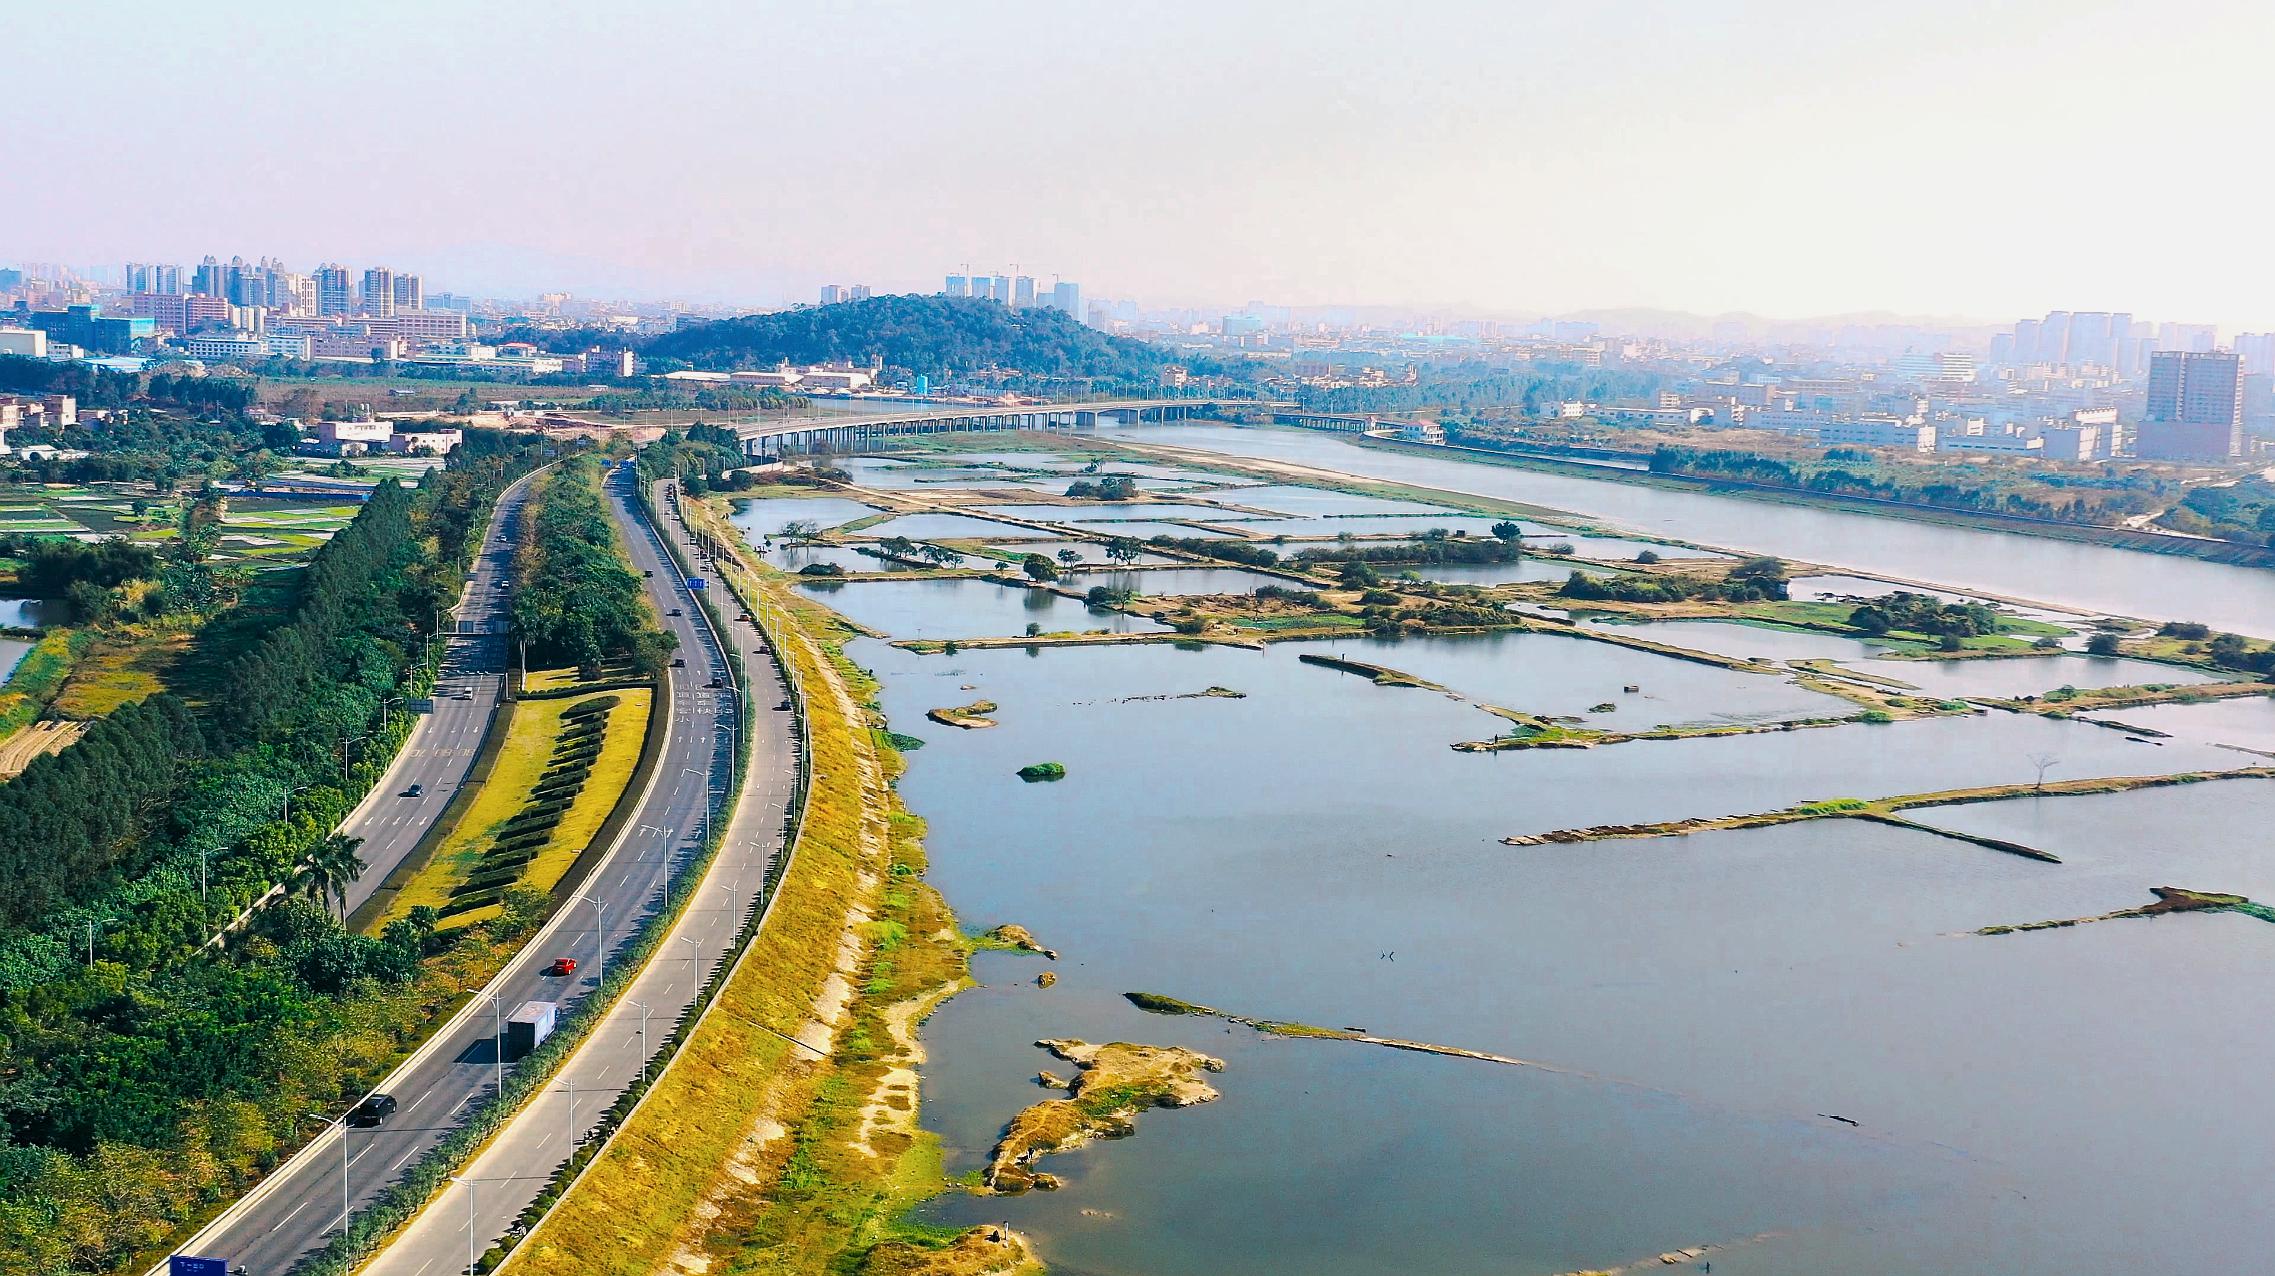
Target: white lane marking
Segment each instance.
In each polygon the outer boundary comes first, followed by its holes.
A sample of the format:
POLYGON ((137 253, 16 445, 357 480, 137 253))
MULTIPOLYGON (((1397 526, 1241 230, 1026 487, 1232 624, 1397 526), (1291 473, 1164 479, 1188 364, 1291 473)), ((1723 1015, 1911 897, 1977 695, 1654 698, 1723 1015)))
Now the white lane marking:
POLYGON ((273 1227, 272 1232, 279 1230, 288 1223, 307 1206, 308 1202, 304 1200, 273 1227))

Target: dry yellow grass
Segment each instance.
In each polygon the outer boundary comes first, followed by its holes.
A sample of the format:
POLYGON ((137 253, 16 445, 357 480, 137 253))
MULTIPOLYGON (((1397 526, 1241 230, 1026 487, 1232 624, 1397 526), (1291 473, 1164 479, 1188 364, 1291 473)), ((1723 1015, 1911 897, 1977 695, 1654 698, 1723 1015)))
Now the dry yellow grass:
POLYGON ((757 597, 759 613, 806 690, 815 776, 794 859, 768 920, 705 1018, 629 1123, 508 1262, 512 1276, 640 1276, 645 1273, 744 1270, 821 1273, 841 1270, 841 1257, 887 1240, 891 1217, 938 1184, 937 1150, 915 1127, 913 1022, 964 979, 964 951, 940 897, 922 882, 921 823, 901 810, 890 786, 899 758, 877 746, 867 702, 875 686, 836 649, 846 632, 827 611, 780 584, 764 585, 748 567, 733 574, 757 597), (794 1037, 828 1056, 788 1043, 794 1037))
POLYGON ((78 661, 51 708, 58 716, 81 719, 101 718, 126 703, 134 703, 167 689, 166 675, 190 644, 191 634, 178 630, 137 627, 103 631, 78 661))
MULTIPOLYGON (((585 849, 625 789, 641 751, 653 694, 645 690, 618 690, 589 696, 516 702, 506 739, 487 782, 429 860, 370 927, 374 931, 420 904, 441 908, 451 900, 450 890, 473 874, 496 829, 522 810, 547 767, 565 715, 575 707, 604 695, 615 697, 601 751, 584 786, 522 875, 522 883, 548 890, 558 883, 585 849)), ((486 920, 499 912, 495 905, 450 916, 444 924, 459 927, 486 920)))

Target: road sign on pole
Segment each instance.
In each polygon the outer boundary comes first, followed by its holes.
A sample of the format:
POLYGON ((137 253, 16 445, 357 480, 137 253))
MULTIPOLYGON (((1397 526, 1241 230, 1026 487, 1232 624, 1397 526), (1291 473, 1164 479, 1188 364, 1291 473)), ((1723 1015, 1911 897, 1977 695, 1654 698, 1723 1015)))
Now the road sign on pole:
POLYGON ((229 1276, 228 1262, 224 1259, 176 1254, 169 1258, 168 1271, 169 1276, 229 1276))

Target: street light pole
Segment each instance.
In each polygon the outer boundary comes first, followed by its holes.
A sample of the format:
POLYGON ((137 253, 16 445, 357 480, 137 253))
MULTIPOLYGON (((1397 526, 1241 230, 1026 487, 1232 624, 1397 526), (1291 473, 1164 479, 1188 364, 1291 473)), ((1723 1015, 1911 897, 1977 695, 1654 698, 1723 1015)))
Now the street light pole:
POLYGON ((648 1006, 643 1003, 626 998, 626 1003, 636 1007, 641 1011, 640 1036, 640 1078, 643 1085, 647 1082, 647 1066, 650 1055, 648 1044, 648 1006))
POLYGON ((500 995, 495 991, 477 992, 477 995, 491 1000, 493 1008, 493 1053, 497 1090, 500 1096, 503 1092, 503 1056, 504 1044, 502 1035, 501 1008, 500 995))
POLYGON ((605 985, 605 970, 606 948, 603 916, 604 912, 604 903, 592 895, 579 897, 585 902, 591 903, 595 910, 596 972, 597 979, 600 984, 605 985))
POLYGON ((349 770, 349 744, 368 738, 371 732, 359 735, 343 737, 341 746, 342 750, 342 784, 344 789, 350 781, 349 770))
POLYGON ((342 1165, 342 1199, 341 1232, 344 1239, 347 1234, 351 1197, 349 1180, 350 1162, 347 1143, 348 1126, 344 1118, 335 1120, 318 1113, 311 1112, 305 1115, 331 1126, 337 1126, 340 1134, 342 1165))
POLYGON ((449 1181, 464 1186, 468 1194, 468 1204, 466 1228, 467 1244, 467 1259, 466 1268, 467 1276, 476 1276, 475 1224, 476 1212, 476 1180, 466 1176, 450 1176, 449 1181))

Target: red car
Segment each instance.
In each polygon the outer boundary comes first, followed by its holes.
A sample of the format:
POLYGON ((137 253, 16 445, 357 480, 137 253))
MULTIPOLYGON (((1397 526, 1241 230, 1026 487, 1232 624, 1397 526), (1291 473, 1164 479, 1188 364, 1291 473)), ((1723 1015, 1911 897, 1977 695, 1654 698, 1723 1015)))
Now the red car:
POLYGON ((546 973, 551 976, 567 976, 572 974, 576 971, 578 963, 575 959, 566 957, 558 957, 553 960, 546 973))

